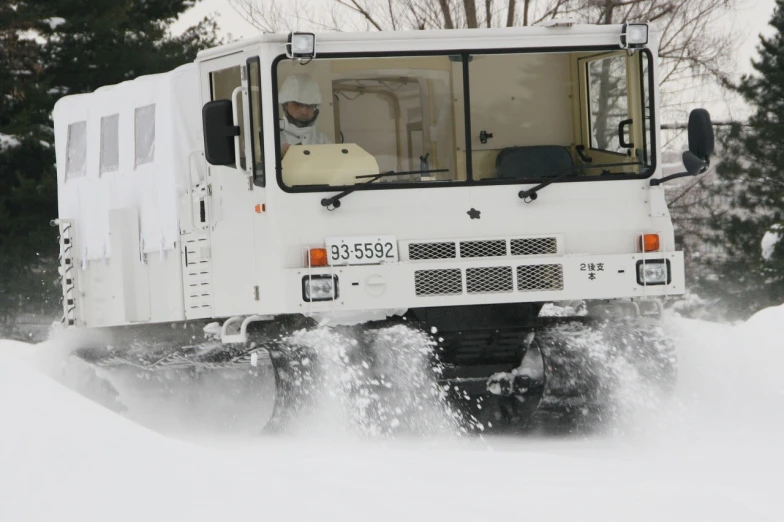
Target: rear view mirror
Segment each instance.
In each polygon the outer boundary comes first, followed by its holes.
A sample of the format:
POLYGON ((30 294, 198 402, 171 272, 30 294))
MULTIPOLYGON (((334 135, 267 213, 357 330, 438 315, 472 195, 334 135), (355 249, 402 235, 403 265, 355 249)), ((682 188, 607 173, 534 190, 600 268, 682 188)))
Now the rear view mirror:
POLYGON ((678 173, 649 181, 651 186, 656 186, 670 180, 686 176, 692 176, 700 174, 706 171, 710 164, 710 157, 714 150, 714 135, 713 126, 708 111, 704 109, 696 109, 691 111, 688 124, 688 134, 689 150, 683 153, 682 158, 686 172, 678 173))
MULTIPOLYGON (((696 109, 691 111, 689 118, 688 129, 688 133, 689 151, 702 161, 709 163, 709 159, 714 150, 714 134, 713 127, 710 116, 707 110, 703 109, 696 109)), ((688 166, 684 156, 684 163, 688 166)))
POLYGON ((231 100, 217 100, 205 104, 202 111, 205 158, 212 165, 232 166, 236 163, 234 137, 241 135, 239 127, 234 125, 232 104, 231 100))

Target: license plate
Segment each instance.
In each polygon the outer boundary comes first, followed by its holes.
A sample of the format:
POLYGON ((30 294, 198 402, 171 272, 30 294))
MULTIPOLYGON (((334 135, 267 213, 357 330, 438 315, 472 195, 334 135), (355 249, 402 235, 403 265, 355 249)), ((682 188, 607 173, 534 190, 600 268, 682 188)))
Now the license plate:
POLYGON ((398 261, 397 243, 394 236, 369 236, 365 237, 346 237, 326 238, 328 260, 330 265, 353 265, 386 263, 398 261))

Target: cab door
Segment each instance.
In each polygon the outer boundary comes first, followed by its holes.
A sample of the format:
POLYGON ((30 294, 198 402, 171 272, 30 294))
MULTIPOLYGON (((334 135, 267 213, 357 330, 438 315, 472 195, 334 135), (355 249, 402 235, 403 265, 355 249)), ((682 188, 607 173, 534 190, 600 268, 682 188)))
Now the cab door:
MULTIPOLYGON (((600 53, 578 59, 582 121, 582 142, 594 164, 616 164, 645 162, 645 153, 643 123, 644 117, 641 110, 640 77, 632 65, 638 61, 638 56, 628 56, 625 51, 600 53)), ((610 172, 628 172, 629 168, 621 165, 603 169, 610 172)), ((589 172, 594 175, 600 175, 601 170, 589 172)))
MULTIPOLYGON (((233 138, 235 147, 235 160, 233 164, 219 165, 208 164, 208 172, 204 192, 207 203, 204 208, 208 209, 206 220, 209 224, 211 258, 213 274, 213 317, 254 314, 258 298, 255 269, 255 244, 253 225, 256 187, 253 182, 256 164, 254 150, 253 128, 254 120, 251 116, 249 71, 253 63, 258 78, 258 61, 257 52, 246 49, 226 56, 205 60, 200 63, 202 104, 223 100, 230 103, 233 122, 239 134, 233 138)), ((255 126, 260 122, 255 118, 255 126)))

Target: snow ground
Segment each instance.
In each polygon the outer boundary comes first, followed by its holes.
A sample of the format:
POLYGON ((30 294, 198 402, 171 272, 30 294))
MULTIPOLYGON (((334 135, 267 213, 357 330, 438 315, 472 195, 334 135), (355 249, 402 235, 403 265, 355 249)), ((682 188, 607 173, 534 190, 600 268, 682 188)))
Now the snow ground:
POLYGON ((784 446, 781 435, 784 424, 781 336, 784 306, 762 311, 743 325, 732 326, 680 319, 671 322, 679 337, 680 379, 676 395, 665 410, 630 399, 628 420, 609 435, 574 438, 434 438, 361 441, 339 435, 288 438, 216 436, 196 442, 158 433, 84 398, 56 381, 64 348, 51 342, 35 346, 0 340, 0 521, 199 521, 267 519, 282 521, 490 520, 494 518, 550 520, 672 520, 748 521, 784 519, 784 446))

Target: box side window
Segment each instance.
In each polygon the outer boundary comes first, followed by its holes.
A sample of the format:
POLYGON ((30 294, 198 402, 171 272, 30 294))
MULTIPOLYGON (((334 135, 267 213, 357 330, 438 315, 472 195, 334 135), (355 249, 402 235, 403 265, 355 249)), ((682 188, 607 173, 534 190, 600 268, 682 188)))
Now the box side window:
POLYGON ((101 118, 101 135, 100 158, 100 174, 119 170, 119 114, 112 115, 101 118))
POLYGON ((155 142, 155 104, 153 104, 135 109, 135 124, 134 128, 135 138, 135 167, 145 164, 154 162, 155 142))
POLYGON ((81 177, 86 176, 87 136, 87 121, 82 121, 68 125, 68 135, 66 161, 66 179, 81 177))

